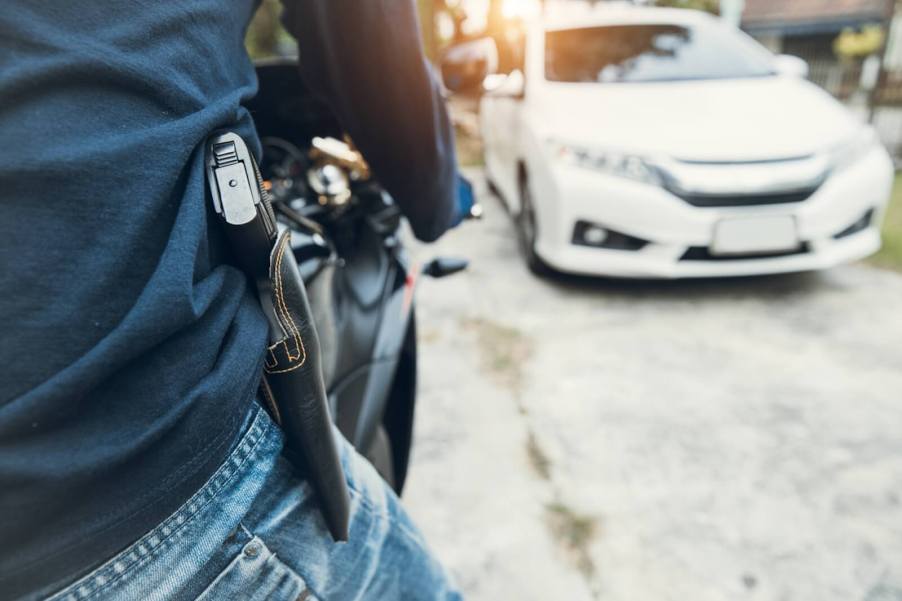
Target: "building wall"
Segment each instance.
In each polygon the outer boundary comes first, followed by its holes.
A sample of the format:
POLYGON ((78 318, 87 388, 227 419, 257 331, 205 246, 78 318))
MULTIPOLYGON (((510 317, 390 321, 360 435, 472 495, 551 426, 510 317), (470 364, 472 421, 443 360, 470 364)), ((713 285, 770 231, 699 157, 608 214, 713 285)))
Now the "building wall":
POLYGON ((769 50, 775 54, 783 54, 783 39, 781 35, 777 34, 761 34, 759 35, 752 35, 755 39, 769 50))

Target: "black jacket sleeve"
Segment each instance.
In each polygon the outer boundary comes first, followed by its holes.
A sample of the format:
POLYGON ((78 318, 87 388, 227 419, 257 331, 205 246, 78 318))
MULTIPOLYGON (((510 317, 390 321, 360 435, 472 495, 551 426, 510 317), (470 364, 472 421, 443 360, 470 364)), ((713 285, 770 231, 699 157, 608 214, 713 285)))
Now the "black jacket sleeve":
POLYGON ((453 132, 440 89, 426 61, 420 39, 414 0, 282 0, 284 8, 282 20, 288 31, 298 40, 302 75, 306 83, 328 101, 381 182, 392 195, 408 219, 416 236, 425 241, 437 240, 452 224, 456 200, 456 164, 453 132))

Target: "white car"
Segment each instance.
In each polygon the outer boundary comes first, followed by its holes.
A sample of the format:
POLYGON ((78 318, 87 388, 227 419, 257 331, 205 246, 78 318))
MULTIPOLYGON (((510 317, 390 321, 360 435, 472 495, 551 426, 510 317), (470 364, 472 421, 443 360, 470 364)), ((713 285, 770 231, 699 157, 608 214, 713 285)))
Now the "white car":
POLYGON ((773 55, 747 35, 702 12, 674 9, 605 7, 562 18, 545 16, 525 27, 520 69, 486 78, 480 110, 487 176, 517 220, 529 265, 537 273, 549 268, 564 272, 646 278, 672 278, 747 275, 822 269, 870 255, 881 246, 879 228, 891 191, 894 166, 875 134, 828 94, 804 79, 807 66, 798 58, 773 55))

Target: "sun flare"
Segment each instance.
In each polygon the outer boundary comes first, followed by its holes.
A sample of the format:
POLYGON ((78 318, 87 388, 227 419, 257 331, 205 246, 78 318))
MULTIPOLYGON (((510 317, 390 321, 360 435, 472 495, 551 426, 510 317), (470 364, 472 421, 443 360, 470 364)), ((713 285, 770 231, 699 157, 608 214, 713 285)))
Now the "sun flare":
POLYGON ((540 4, 538 0, 504 0, 502 11, 505 18, 512 19, 523 19, 533 17, 539 14, 540 10, 540 4))

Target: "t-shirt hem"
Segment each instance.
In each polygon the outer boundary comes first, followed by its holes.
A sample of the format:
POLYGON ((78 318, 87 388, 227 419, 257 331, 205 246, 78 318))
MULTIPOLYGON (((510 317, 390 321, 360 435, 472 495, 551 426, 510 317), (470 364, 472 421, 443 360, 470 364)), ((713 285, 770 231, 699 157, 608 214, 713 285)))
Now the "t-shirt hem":
POLYGON ((84 535, 82 544, 77 544, 50 556, 33 562, 28 566, 0 579, 0 589, 16 598, 21 595, 43 597, 76 581, 153 529, 200 490, 227 458, 247 427, 249 414, 255 409, 255 395, 251 394, 246 400, 239 418, 212 440, 200 453, 208 456, 196 468, 174 483, 168 482, 144 498, 141 509, 123 515, 84 535))

